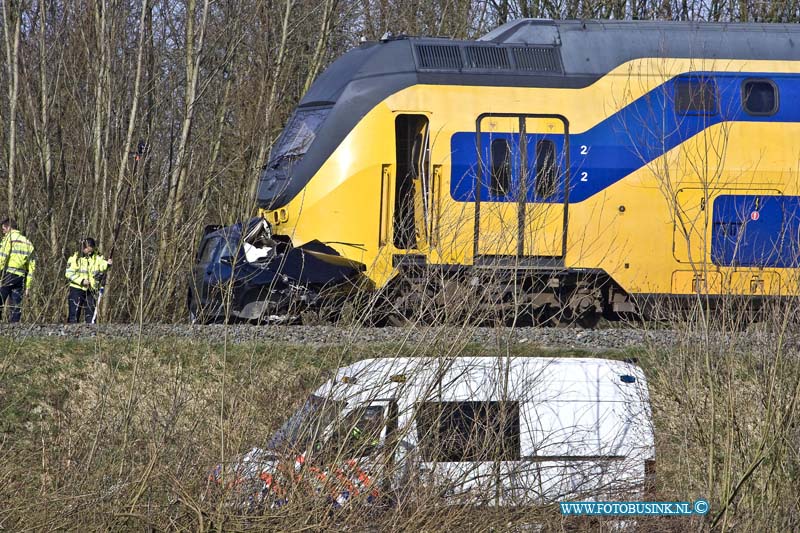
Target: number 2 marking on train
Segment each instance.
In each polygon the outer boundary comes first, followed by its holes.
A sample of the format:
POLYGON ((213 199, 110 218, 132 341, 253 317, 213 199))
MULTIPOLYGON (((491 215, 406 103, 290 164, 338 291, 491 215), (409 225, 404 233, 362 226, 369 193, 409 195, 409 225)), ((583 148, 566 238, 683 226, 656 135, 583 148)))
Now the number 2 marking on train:
POLYGON ((581 145, 580 148, 580 154, 583 155, 588 155, 589 149, 590 148, 586 145, 581 145))
POLYGON ((584 171, 582 171, 580 175, 580 181, 583 182, 588 182, 588 172, 584 171))

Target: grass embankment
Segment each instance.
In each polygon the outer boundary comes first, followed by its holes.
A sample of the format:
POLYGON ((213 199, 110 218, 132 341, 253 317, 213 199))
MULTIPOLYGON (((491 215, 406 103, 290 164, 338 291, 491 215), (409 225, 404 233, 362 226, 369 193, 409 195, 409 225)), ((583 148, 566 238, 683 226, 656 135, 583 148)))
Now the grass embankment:
MULTIPOLYGON (((238 518, 232 509, 201 500, 209 467, 261 443, 333 369, 351 360, 374 356, 443 353, 536 355, 543 350, 515 344, 490 347, 458 346, 457 337, 444 335, 433 342, 312 347, 260 343, 232 344, 193 341, 100 339, 84 340, 0 338, 0 529, 11 530, 155 530, 249 529, 294 530, 341 529, 343 517, 285 507, 260 517, 238 518)), ((648 529, 679 531, 714 526, 720 530, 788 530, 797 528, 798 441, 797 406, 800 370, 796 352, 789 355, 779 342, 754 351, 728 336, 718 343, 687 341, 668 351, 643 347, 635 353, 649 379, 656 427, 659 477, 657 499, 679 501, 707 498, 712 504, 709 516, 690 520, 670 518, 638 523, 648 529)), ((541 520, 536 511, 459 513, 422 509, 364 517, 348 522, 354 528, 449 530, 502 530, 541 520)), ((558 531, 563 524, 551 513, 545 521, 558 531)), ((548 351, 552 355, 586 355, 548 351)), ((626 356, 620 352, 600 355, 626 356)))

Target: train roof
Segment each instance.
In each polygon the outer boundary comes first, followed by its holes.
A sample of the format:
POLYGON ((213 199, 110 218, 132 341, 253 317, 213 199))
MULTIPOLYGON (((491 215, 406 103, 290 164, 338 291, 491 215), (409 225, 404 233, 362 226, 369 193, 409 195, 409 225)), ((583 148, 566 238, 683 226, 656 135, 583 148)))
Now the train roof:
POLYGON ((389 75, 412 74, 417 83, 454 83, 472 85, 585 86, 627 61, 639 58, 654 57, 759 60, 798 60, 800 56, 800 24, 633 21, 599 21, 520 19, 505 24, 476 40, 458 40, 421 37, 393 36, 381 41, 363 43, 340 58, 321 76, 303 100, 304 104, 320 101, 334 102, 350 81, 389 75))
POLYGON ((581 73, 604 74, 623 63, 637 58, 652 57, 763 60, 797 60, 800 55, 800 24, 677 22, 647 21, 556 21, 532 19, 524 19, 508 23, 479 38, 478 42, 502 45, 533 46, 552 46, 559 49, 565 73, 581 73))

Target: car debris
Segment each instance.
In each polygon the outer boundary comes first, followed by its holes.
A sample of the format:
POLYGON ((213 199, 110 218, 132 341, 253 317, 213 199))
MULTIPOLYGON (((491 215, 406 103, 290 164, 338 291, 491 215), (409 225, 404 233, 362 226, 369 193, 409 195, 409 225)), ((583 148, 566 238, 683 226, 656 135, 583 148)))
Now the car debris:
POLYGON ((287 239, 273 238, 269 223, 261 218, 253 218, 248 221, 221 228, 212 225, 202 238, 193 267, 187 300, 190 318, 193 323, 203 323, 236 319, 261 322, 291 323, 299 320, 301 312, 308 309, 318 309, 327 304, 333 309, 340 307, 340 302, 353 291, 371 287, 371 281, 364 276, 365 266, 341 256, 331 247, 316 240, 295 248, 287 239))

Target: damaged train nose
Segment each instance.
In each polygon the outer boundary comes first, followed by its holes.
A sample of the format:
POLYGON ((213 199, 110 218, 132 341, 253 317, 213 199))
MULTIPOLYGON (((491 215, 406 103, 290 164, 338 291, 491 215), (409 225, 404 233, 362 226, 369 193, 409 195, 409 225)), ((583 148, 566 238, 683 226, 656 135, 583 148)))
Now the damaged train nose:
POLYGON ((313 241, 296 248, 285 238, 273 237, 269 223, 262 218, 253 218, 246 222, 210 231, 202 238, 192 271, 187 301, 191 321, 201 323, 236 319, 264 322, 290 322, 298 320, 303 311, 329 305, 334 310, 347 295, 372 285, 364 274, 365 265, 342 257, 332 248, 318 241, 313 241))

